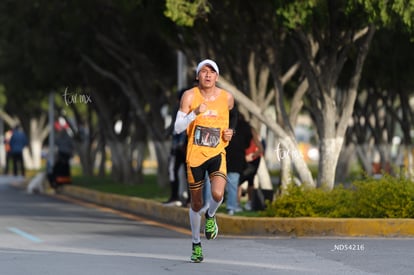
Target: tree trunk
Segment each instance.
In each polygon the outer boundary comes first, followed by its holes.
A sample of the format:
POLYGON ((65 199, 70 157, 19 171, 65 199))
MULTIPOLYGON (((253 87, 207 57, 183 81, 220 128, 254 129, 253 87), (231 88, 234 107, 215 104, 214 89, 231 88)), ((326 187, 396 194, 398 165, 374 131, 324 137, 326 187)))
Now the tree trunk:
POLYGON ((414 162, 413 151, 413 147, 410 145, 405 145, 404 163, 406 172, 406 177, 411 180, 414 180, 414 162))
POLYGON ((144 155, 145 150, 147 147, 147 146, 146 142, 142 141, 137 141, 136 148, 135 148, 137 152, 135 157, 136 165, 134 168, 135 172, 139 178, 143 175, 143 163, 145 158, 144 155))
POLYGON ((29 134, 30 138, 29 143, 29 147, 25 155, 25 164, 28 169, 40 169, 41 167, 42 149, 42 145, 47 136, 49 132, 48 126, 46 124, 46 116, 41 116, 39 117, 34 117, 30 119, 29 128, 30 133, 29 134))
POLYGON ((351 167, 351 165, 355 156, 356 147, 354 143, 352 143, 347 146, 345 146, 341 152, 338 160, 338 164, 336 168, 336 177, 335 182, 340 183, 346 184, 346 179, 348 178, 351 167))
POLYGON ((131 184, 134 183, 132 175, 131 160, 128 153, 130 149, 124 142, 111 140, 107 139, 107 143, 110 148, 111 152, 112 174, 114 179, 122 183, 127 183, 131 184))
POLYGON ((93 159, 90 153, 90 146, 86 140, 85 141, 78 142, 80 141, 75 141, 75 147, 78 155, 82 170, 82 174, 86 176, 91 176, 93 175, 94 157, 93 159))
POLYGON ((265 160, 262 158, 261 157, 257 173, 257 177, 261 188, 265 190, 273 190, 273 186, 269 172, 266 166, 265 160))
POLYGON ((290 158, 288 157, 280 160, 281 169, 279 170, 281 171, 280 178, 280 191, 281 195, 287 194, 286 193, 286 191, 289 185, 292 184, 293 181, 292 176, 292 162, 290 158))
POLYGON ((167 141, 154 141, 154 144, 157 162, 157 180, 158 186, 163 187, 167 186, 169 184, 168 165, 168 158, 170 150, 169 149, 169 142, 167 141))
POLYGON ((30 157, 30 162, 27 167, 30 169, 36 169, 36 170, 41 168, 41 161, 42 155, 41 157, 42 151, 42 146, 43 140, 35 139, 31 138, 30 143, 30 149, 31 155, 30 153, 31 159, 30 157))
MULTIPOLYGON (((260 108, 233 85, 229 82, 222 76, 219 81, 220 86, 227 90, 232 91, 236 101, 247 109, 256 117, 270 129, 275 135, 275 137, 279 138, 280 143, 284 148, 282 149, 292 152, 297 152, 297 148, 295 138, 288 136, 286 132, 274 121, 265 116, 260 108)), ((313 188, 315 187, 315 183, 311 173, 305 161, 301 155, 297 153, 297 156, 292 159, 295 168, 297 172, 302 183, 307 186, 313 188)))
POLYGON ((335 180, 335 173, 338 160, 341 150, 343 143, 343 137, 338 137, 336 138, 324 138, 321 140, 320 147, 319 171, 318 176, 318 186, 325 190, 332 190, 334 186, 335 180))
POLYGON ((315 188, 316 186, 313 177, 309 168, 303 157, 299 152, 297 148, 298 148, 295 142, 294 138, 290 138, 286 137, 281 139, 281 145, 285 147, 294 167, 296 171, 299 176, 301 183, 305 186, 311 188, 315 188))
POLYGON ((107 161, 105 144, 102 140, 99 143, 97 150, 97 151, 101 156, 100 162, 96 165, 98 165, 98 176, 100 177, 104 177, 106 173, 106 161, 107 161))

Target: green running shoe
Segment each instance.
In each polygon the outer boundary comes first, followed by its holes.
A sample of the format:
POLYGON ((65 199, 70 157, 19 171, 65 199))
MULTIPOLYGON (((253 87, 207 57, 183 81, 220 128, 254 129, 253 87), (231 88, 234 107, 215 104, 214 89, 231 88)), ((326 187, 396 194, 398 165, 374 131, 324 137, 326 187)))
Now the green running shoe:
POLYGON ((205 226, 205 235, 208 240, 212 239, 216 239, 218 232, 218 227, 217 225, 215 216, 211 217, 209 217, 207 213, 209 211, 206 211, 205 216, 206 221, 205 226))
POLYGON ((201 263, 199 262, 203 261, 203 255, 202 250, 201 243, 195 244, 193 242, 192 249, 191 261, 195 263, 201 263))

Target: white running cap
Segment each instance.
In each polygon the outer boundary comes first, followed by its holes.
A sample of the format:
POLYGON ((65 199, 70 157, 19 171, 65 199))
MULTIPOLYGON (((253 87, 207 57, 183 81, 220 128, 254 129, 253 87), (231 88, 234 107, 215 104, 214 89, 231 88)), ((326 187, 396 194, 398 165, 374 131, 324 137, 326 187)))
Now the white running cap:
POLYGON ((197 76, 199 72, 203 66, 208 65, 213 68, 214 71, 218 74, 219 74, 219 69, 215 61, 208 59, 206 59, 202 61, 198 64, 196 71, 197 76))

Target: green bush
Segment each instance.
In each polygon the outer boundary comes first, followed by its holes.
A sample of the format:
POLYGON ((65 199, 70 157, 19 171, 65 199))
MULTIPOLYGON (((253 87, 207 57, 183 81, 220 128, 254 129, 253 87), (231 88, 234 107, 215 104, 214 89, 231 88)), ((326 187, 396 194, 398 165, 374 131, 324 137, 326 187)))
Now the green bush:
POLYGON ((358 181, 354 183, 355 188, 354 195, 354 203, 356 207, 353 208, 354 214, 357 217, 372 218, 414 218, 414 183, 404 178, 394 178, 390 176, 386 176, 378 180, 362 181, 358 181))
POLYGON ((349 189, 339 185, 329 192, 318 189, 306 189, 293 185, 288 188, 285 195, 277 197, 261 214, 261 216, 274 217, 351 217, 374 218, 414 218, 414 183, 406 179, 395 178, 390 176, 385 176, 379 180, 370 178, 354 182, 349 189))

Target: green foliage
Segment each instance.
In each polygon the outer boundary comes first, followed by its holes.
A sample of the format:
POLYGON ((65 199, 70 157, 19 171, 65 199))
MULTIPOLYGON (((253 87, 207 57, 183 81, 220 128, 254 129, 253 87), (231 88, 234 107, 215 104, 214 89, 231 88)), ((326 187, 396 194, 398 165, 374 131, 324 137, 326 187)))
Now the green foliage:
POLYGON ((369 0, 343 1, 333 1, 331 4, 326 1, 309 0, 305 1, 280 1, 280 4, 275 13, 282 18, 286 27, 290 29, 294 29, 308 25, 311 20, 322 21, 329 22, 329 18, 325 17, 329 14, 327 8, 333 8, 339 11, 342 10, 352 18, 361 18, 365 25, 370 22, 380 26, 394 27, 401 23, 409 31, 413 32, 414 22, 414 0, 405 0, 385 1, 369 0))
POLYGON ((411 28, 413 27, 413 23, 414 5, 414 1, 410 0, 411 1, 402 0, 398 0, 394 2, 393 6, 396 12, 401 15, 402 19, 402 20, 405 24, 411 28))
MULTIPOLYGON (((290 29, 294 29, 305 26, 312 20, 321 20, 330 21, 326 17, 328 8, 342 9, 349 14, 353 14, 352 17, 356 14, 365 14, 364 19, 382 26, 391 26, 400 21, 411 31, 414 25, 414 0, 404 0, 386 1, 368 0, 342 1, 335 1, 331 3, 327 1, 310 0, 292 1, 281 0, 277 2, 276 14, 283 20, 284 26, 290 29)), ((164 15, 180 26, 185 26, 192 27, 195 20, 211 12, 212 8, 209 0, 166 0, 164 15)))
POLYGON ((5 106, 7 102, 7 97, 4 85, 0 84, 0 106, 1 108, 5 106))
POLYGON ((184 26, 191 27, 194 25, 194 21, 199 17, 210 12, 210 7, 207 0, 197 0, 193 1, 183 0, 166 0, 166 8, 164 12, 164 15, 169 18, 179 26, 184 26))
POLYGON ((331 191, 327 192, 320 189, 307 189, 292 184, 288 187, 286 195, 279 197, 264 210, 262 214, 264 216, 296 217, 341 217, 348 216, 347 212, 350 202, 350 192, 340 186, 331 191))
MULTIPOLYGON (((397 21, 401 21, 411 32, 414 25, 413 19, 414 20, 414 0, 403 0, 385 1, 363 0, 358 0, 355 2, 362 6, 367 13, 371 22, 380 23, 381 25, 390 26, 394 25, 397 21)), ((353 7, 354 1, 350 1, 350 5, 348 5, 353 7)))
POLYGON ((276 14, 282 17, 284 21, 285 26, 291 29, 294 29, 305 24, 309 17, 313 15, 314 9, 318 1, 314 0, 309 0, 307 1, 281 1, 286 3, 284 3, 276 10, 276 14))
POLYGON ((328 217, 337 218, 341 217, 380 218, 414 218, 414 183, 406 179, 395 178, 390 176, 385 176, 381 179, 367 179, 354 182, 350 189, 339 186, 332 191, 326 192, 319 189, 305 189, 292 184, 287 190, 287 194, 279 197, 266 208, 261 214, 262 216, 281 217, 328 217))
POLYGON ((353 209, 354 215, 358 217, 371 218, 383 217, 388 218, 414 218, 414 183, 404 178, 394 178, 390 176, 386 176, 378 180, 360 181, 354 182, 355 189, 353 198, 355 207, 353 209))

